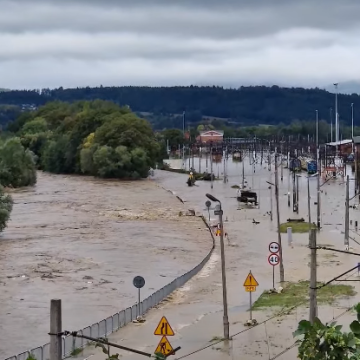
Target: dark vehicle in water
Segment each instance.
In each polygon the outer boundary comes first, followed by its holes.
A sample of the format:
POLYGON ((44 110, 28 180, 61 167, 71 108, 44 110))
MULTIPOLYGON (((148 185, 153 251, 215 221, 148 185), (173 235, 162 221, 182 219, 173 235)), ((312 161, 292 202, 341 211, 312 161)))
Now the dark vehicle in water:
POLYGON ((296 172, 301 171, 301 160, 296 158, 297 159, 291 159, 289 163, 289 167, 290 171, 294 171, 296 172))
POLYGON ((257 197, 257 193, 252 191, 246 190, 240 190, 242 189, 238 190, 237 199, 240 202, 254 205, 258 205, 257 197))

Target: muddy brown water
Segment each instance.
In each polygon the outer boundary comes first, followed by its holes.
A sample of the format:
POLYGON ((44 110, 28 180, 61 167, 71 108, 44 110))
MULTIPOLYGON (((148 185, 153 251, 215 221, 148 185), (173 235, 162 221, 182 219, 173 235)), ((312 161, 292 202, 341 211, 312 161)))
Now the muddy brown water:
POLYGON ((49 320, 49 306, 51 298, 61 298, 63 303, 63 329, 75 330, 88 326, 136 303, 138 294, 132 284, 133 276, 143 275, 147 281, 141 296, 146 297, 198 264, 208 252, 211 246, 208 232, 200 218, 179 216, 179 212, 187 208, 173 195, 150 180, 135 182, 106 181, 85 177, 54 175, 39 172, 37 185, 33 188, 11 191, 15 203, 8 227, 0 236, 0 284, 1 288, 0 327, 0 352, 2 359, 44 344, 48 342, 49 320))

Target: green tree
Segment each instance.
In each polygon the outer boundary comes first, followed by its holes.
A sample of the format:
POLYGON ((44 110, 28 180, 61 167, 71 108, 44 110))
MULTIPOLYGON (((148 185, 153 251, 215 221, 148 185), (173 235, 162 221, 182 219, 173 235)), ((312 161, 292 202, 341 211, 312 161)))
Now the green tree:
POLYGON ((2 186, 0 186, 0 230, 1 232, 6 228, 8 220, 9 220, 13 205, 13 201, 10 195, 7 194, 6 195, 2 186))
POLYGON ((33 185, 36 183, 36 169, 34 155, 30 150, 25 150, 21 143, 19 138, 12 138, 5 141, 0 147, 0 185, 7 187, 19 187, 33 185))
POLYGON ((333 360, 360 360, 360 303, 355 308, 357 315, 357 320, 354 320, 350 325, 350 332, 342 332, 342 325, 337 325, 335 321, 329 324, 323 324, 317 317, 313 324, 305 320, 300 321, 298 325, 298 329, 293 333, 294 337, 298 337, 298 358, 302 360, 322 360, 326 359, 333 360))

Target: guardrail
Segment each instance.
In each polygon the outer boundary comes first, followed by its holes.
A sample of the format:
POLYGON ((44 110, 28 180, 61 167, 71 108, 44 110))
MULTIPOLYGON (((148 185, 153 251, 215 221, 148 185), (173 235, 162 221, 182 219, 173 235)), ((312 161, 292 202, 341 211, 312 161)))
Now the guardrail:
MULTIPOLYGON (((210 251, 202 261, 195 267, 191 270, 177 278, 145 299, 141 302, 132 306, 96 323, 82 329, 77 333, 96 338, 108 336, 119 329, 123 327, 137 318, 138 310, 138 306, 140 306, 140 313, 144 314, 149 310, 160 303, 174 291, 182 286, 199 272, 209 260, 215 247, 215 240, 212 232, 208 224, 203 216, 200 216, 209 230, 211 235, 213 244, 210 251)), ((31 359, 42 360, 49 360, 49 353, 50 343, 45 344, 45 345, 29 350, 17 355, 10 357, 4 360, 27 360, 31 355, 31 359)), ((75 355, 75 352, 89 344, 88 340, 76 337, 69 336, 62 339, 63 354, 63 358, 75 355)))

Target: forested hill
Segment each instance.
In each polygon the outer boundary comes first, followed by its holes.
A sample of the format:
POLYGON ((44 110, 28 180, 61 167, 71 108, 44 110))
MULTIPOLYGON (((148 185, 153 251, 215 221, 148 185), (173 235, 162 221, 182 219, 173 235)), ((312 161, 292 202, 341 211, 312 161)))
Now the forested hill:
MULTIPOLYGON (((288 124, 293 120, 310 120, 315 118, 315 110, 319 111, 319 118, 330 121, 330 108, 334 108, 334 94, 318 89, 288 88, 258 86, 250 87, 242 87, 238 89, 225 89, 221 87, 200 87, 196 86, 184 87, 104 87, 100 86, 95 88, 51 89, 0 92, 0 104, 15 105, 26 107, 30 105, 40 106, 47 102, 57 100, 69 102, 80 100, 88 100, 99 99, 112 101, 120 105, 129 105, 133 111, 163 115, 180 114, 185 110, 189 121, 200 121, 202 116, 226 118, 240 124, 277 124, 281 123, 288 124)), ((360 109, 360 95, 339 95, 339 109, 340 119, 349 125, 351 116, 350 104, 354 103, 354 109, 360 109)), ((175 124, 168 124, 169 128, 175 124)))

